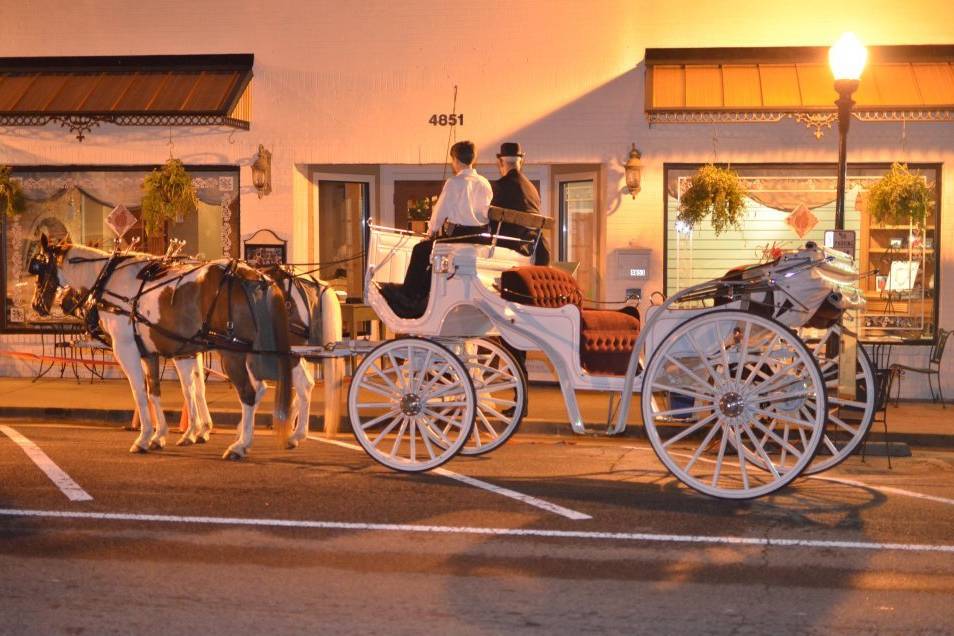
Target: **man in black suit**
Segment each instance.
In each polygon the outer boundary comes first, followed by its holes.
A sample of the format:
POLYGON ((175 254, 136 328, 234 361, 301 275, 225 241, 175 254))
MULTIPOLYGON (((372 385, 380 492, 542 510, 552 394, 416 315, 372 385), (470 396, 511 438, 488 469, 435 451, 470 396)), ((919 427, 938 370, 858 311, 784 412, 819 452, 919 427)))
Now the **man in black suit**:
MULTIPOLYGON (((518 142, 506 142, 501 145, 500 151, 496 156, 501 178, 491 183, 494 195, 490 205, 539 214, 541 202, 539 194, 534 186, 522 172, 524 154, 518 142)), ((534 239, 535 231, 510 223, 502 223, 501 234, 521 239, 534 239)), ((550 261, 550 251, 545 235, 537 247, 533 262, 538 265, 548 265, 550 261)), ((511 248, 527 256, 531 255, 532 244, 511 242, 498 240, 498 245, 511 248)), ((496 231, 496 225, 492 223, 492 229, 496 231)))

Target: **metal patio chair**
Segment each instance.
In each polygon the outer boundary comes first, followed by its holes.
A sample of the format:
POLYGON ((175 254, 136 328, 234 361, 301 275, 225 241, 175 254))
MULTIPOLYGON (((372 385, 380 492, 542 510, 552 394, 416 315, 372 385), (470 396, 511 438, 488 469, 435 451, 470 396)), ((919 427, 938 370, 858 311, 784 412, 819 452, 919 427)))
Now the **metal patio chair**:
POLYGON ((907 372, 927 375, 932 397, 932 402, 936 403, 939 396, 942 408, 946 407, 941 387, 940 374, 940 366, 948 338, 952 332, 940 328, 931 349, 928 364, 925 368, 914 367, 896 363, 891 365, 890 369, 894 372, 899 374, 895 403, 897 405, 900 399, 901 387, 900 376, 907 372), (937 396, 935 395, 932 376, 937 378, 938 392, 937 396))

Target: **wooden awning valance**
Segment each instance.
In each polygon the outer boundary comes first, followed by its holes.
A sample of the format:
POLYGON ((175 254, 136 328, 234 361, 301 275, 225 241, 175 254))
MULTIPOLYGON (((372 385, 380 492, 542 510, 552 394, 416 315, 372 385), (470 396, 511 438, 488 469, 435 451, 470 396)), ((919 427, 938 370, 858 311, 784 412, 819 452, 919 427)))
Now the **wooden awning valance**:
POLYGON ((250 54, 206 55, 62 57, 0 58, 0 126, 42 126, 53 121, 67 127, 81 140, 86 132, 103 122, 126 126, 166 126, 221 125, 249 130, 250 84, 254 56, 250 54))
MULTIPOLYGON (((746 48, 646 49, 646 112, 650 123, 772 122, 790 117, 813 127, 817 137, 838 118, 834 102, 837 98, 827 59, 828 47, 766 47, 746 48)), ((853 116, 864 121, 954 121, 954 45, 917 45, 913 46, 878 46, 869 48, 869 59, 854 97, 853 116)))

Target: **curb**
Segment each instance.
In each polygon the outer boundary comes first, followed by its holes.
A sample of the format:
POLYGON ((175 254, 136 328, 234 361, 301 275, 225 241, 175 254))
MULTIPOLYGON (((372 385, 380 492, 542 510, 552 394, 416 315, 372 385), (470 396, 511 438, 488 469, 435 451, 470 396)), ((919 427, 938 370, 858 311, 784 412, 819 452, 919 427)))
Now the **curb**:
MULTIPOLYGON (((133 418, 133 409, 109 409, 46 407, 5 407, 2 412, 3 417, 46 418, 51 419, 112 422, 128 424, 133 418)), ((869 446, 889 444, 906 444, 913 447, 936 448, 954 448, 954 433, 949 435, 930 433, 894 432, 889 430, 887 434, 873 430, 869 436, 869 446)), ((568 423, 536 418, 526 418, 521 423, 518 432, 566 438, 580 438, 572 432, 568 423)), ((236 426, 240 421, 242 414, 238 411, 212 410, 211 414, 216 425, 236 426)), ((641 425, 632 423, 618 438, 646 438, 641 425)), ((589 437, 605 438, 606 423, 591 423, 587 428, 589 437)), ((256 413, 255 427, 271 427, 271 411, 256 413)), ((163 409, 168 423, 173 427, 179 422, 180 409, 163 409)), ((315 432, 323 431, 323 416, 311 415, 309 430, 315 432)), ((347 417, 342 417, 338 431, 346 433, 352 431, 347 417)))

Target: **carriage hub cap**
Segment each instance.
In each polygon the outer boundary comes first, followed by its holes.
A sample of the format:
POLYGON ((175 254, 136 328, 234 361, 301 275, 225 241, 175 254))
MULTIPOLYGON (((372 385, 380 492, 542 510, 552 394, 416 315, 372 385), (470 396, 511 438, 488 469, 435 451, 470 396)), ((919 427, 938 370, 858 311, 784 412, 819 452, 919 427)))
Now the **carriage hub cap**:
POLYGON ((742 414, 745 406, 745 400, 740 394, 733 392, 727 392, 721 399, 719 403, 719 408, 725 416, 734 418, 742 414))
POLYGON ((401 411, 406 415, 417 415, 421 413, 423 409, 423 403, 421 399, 417 394, 410 393, 404 395, 401 400, 400 405, 401 411))

